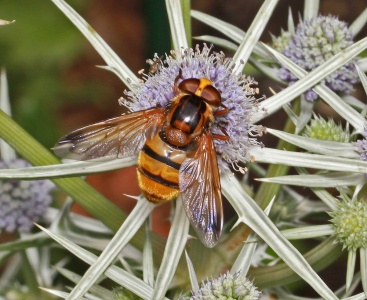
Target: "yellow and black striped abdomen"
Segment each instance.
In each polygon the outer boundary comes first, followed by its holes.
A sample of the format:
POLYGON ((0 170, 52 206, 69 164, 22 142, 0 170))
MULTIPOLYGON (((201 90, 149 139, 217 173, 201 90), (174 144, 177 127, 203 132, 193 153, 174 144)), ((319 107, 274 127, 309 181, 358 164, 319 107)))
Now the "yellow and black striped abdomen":
POLYGON ((186 158, 186 152, 182 150, 173 147, 163 140, 158 132, 153 139, 147 140, 139 155, 137 172, 139 185, 148 200, 155 203, 159 203, 172 200, 177 197, 180 191, 179 188, 179 169, 182 163, 186 158))

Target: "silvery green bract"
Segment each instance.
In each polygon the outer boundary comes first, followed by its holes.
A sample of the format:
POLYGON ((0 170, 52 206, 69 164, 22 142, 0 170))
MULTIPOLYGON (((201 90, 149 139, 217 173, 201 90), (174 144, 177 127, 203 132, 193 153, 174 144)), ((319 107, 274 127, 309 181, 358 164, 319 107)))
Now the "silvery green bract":
MULTIPOLYGON (((178 70, 182 68, 184 78, 209 76, 221 92, 230 110, 229 114, 216 120, 218 128, 225 126, 233 141, 215 143, 220 158, 222 192, 236 213, 234 220, 227 220, 222 240, 210 251, 189 234, 189 224, 179 196, 172 204, 171 228, 166 240, 152 233, 150 214, 155 207, 142 196, 135 197, 137 204, 129 216, 123 213, 77 176, 119 169, 137 164, 135 157, 112 161, 59 163, 48 150, 42 147, 5 113, 0 112, 0 137, 35 167, 0 170, 0 179, 52 179, 57 187, 70 196, 62 207, 48 208, 44 214, 46 221, 39 231, 26 235, 21 234, 17 240, 0 246, 4 260, 16 251, 21 251, 6 266, 0 282, 2 289, 5 282, 15 282, 19 276, 18 268, 22 265, 26 266, 33 284, 22 283, 23 290, 39 293, 38 285, 47 293, 66 299, 111 299, 118 297, 120 287, 129 290, 138 299, 183 299, 197 296, 201 281, 206 290, 216 291, 209 299, 257 299, 260 290, 264 298, 274 296, 280 299, 305 299, 288 284, 298 281, 303 290, 311 289, 321 299, 365 299, 367 292, 366 216, 365 211, 367 163, 365 159, 365 104, 351 93, 358 80, 367 91, 366 60, 360 56, 367 47, 367 38, 356 39, 367 20, 366 9, 348 26, 336 16, 319 16, 319 0, 305 1, 304 12, 297 25, 289 12, 287 29, 273 30, 272 43, 264 44, 259 40, 279 1, 265 0, 246 32, 213 16, 191 9, 189 1, 165 0, 172 38, 172 52, 163 57, 159 71, 137 77, 86 21, 64 0, 51 0, 88 40, 105 61, 105 68, 118 76, 128 89, 120 102, 132 110, 144 109, 157 105, 165 105, 172 96, 170 88, 178 70), (316 102, 321 101, 340 115, 350 134, 349 139, 338 140, 303 134, 305 128, 312 127, 316 102), (347 251, 345 284, 331 288, 318 271, 331 265, 334 272, 341 263, 333 265, 343 253, 347 251), (191 16, 221 32, 221 37, 203 35, 197 38, 198 47, 192 47, 188 21, 191 16), (318 49, 334 49, 315 63, 310 63, 310 52, 302 64, 298 56, 302 42, 309 46, 318 42, 318 49), (288 117, 282 120, 283 130, 263 127, 263 120, 283 109, 288 117), (275 81, 271 92, 257 90, 255 79, 262 73, 275 81), (85 272, 75 273, 66 266, 72 255, 90 266, 85 272), (71 201, 77 202, 89 211, 94 218, 76 215, 70 212, 71 201), (273 147, 261 144, 260 135, 266 132, 277 138, 279 143, 273 147), (242 298, 242 285, 236 283, 238 278, 253 292, 253 298, 242 298), (53 250, 62 246, 71 255, 53 257, 53 250), (60 275, 67 279, 68 284, 56 284, 60 275), (230 50, 225 55, 218 51, 219 46, 230 50), (250 64, 259 71, 251 75, 250 64), (360 266, 356 273, 357 253, 360 266), (248 173, 238 175, 237 169, 248 173), (202 42, 215 44, 206 47, 202 42), (254 185, 253 177, 260 183, 254 185), (337 40, 338 46, 330 47, 337 40), (313 33, 305 39, 308 31, 313 33)), ((6 99, 6 82, 2 80, 0 100, 6 99)), ((15 285, 6 287, 9 293, 22 289, 15 285)), ((339 129, 326 127, 333 134, 339 129)))

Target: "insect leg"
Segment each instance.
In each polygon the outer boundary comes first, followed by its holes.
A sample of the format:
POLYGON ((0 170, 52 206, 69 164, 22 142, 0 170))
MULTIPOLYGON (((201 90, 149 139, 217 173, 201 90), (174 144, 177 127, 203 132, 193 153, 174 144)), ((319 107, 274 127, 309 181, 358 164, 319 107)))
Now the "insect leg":
POLYGON ((174 93, 177 94, 179 93, 178 85, 178 81, 182 76, 182 68, 180 68, 178 76, 175 78, 174 83, 174 93))
POLYGON ((227 141, 228 139, 229 141, 230 137, 229 135, 223 127, 219 126, 217 127, 222 131, 223 135, 217 134, 212 134, 212 137, 216 139, 223 140, 227 141))
POLYGON ((219 111, 214 112, 213 115, 215 116, 219 116, 225 114, 226 114, 230 111, 229 110, 225 105, 221 104, 221 107, 223 107, 223 109, 219 111))

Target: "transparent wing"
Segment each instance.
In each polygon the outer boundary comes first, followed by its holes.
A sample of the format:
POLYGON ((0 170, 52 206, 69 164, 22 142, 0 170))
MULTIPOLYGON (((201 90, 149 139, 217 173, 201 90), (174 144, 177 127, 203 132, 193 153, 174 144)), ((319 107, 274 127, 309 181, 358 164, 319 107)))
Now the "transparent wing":
POLYGON ((78 160, 87 160, 101 158, 109 159, 129 157, 138 153, 143 146, 147 138, 151 138, 161 129, 164 118, 164 111, 163 107, 136 112, 109 119, 95 124, 90 125, 74 131, 61 138, 54 147, 54 153, 60 157, 78 160))
POLYGON ((179 171, 179 185, 187 215, 192 225, 196 231, 201 241, 208 247, 214 247, 217 243, 221 235, 223 224, 223 213, 221 197, 220 175, 218 169, 216 154, 212 139, 211 134, 208 132, 203 134, 198 143, 198 147, 191 157, 185 160, 182 164, 179 171))

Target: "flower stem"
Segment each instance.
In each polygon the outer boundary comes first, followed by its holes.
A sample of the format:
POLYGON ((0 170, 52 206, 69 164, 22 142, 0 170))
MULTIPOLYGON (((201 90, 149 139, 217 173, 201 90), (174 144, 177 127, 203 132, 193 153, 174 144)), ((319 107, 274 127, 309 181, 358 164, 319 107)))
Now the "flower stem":
POLYGON ((41 294, 41 290, 39 288, 39 284, 35 275, 35 273, 30 263, 27 255, 25 251, 20 251, 20 254, 22 258, 22 263, 21 267, 23 276, 27 286, 29 289, 29 294, 35 297, 40 295, 41 294))

